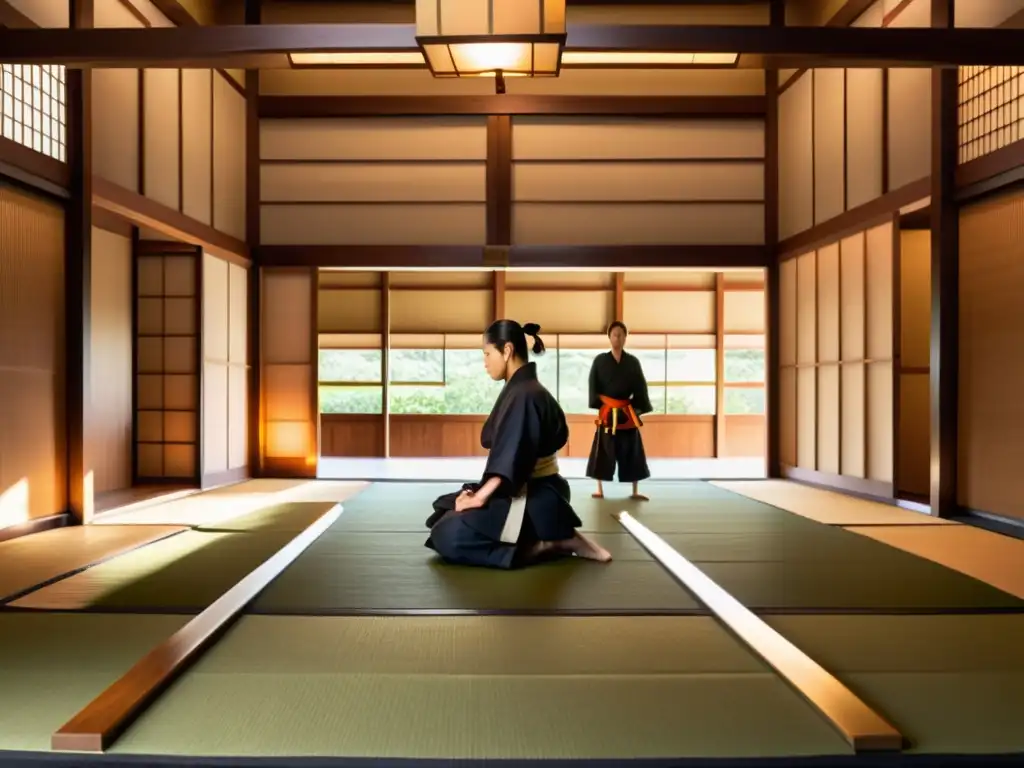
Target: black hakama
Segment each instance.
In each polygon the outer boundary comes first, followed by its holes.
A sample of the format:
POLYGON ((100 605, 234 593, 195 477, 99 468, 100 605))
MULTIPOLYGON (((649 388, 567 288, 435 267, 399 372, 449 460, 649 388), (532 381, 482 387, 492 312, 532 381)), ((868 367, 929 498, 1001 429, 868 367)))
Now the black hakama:
MULTIPOLYGON (((650 478, 650 474, 642 439, 640 425, 634 422, 629 408, 617 407, 613 423, 597 423, 586 471, 588 477, 607 482, 613 481, 617 466, 619 482, 634 483, 650 478)), ((638 359, 623 350, 620 361, 610 352, 600 354, 594 359, 589 378, 589 406, 599 411, 606 405, 603 399, 629 403, 634 414, 641 416, 653 410, 648 393, 648 386, 638 359)))
POLYGON ((554 456, 568 442, 568 428, 564 413, 556 400, 537 379, 535 363, 527 363, 516 372, 501 391, 482 429, 481 445, 490 452, 481 482, 465 485, 458 491, 440 496, 433 504, 434 512, 425 523, 431 532, 425 544, 450 563, 508 569, 525 563, 523 557, 538 541, 560 541, 571 539, 582 524, 571 505, 569 484, 557 472, 554 456), (493 477, 501 478, 501 483, 482 507, 455 512, 455 502, 462 490, 475 491, 493 477), (509 525, 517 513, 522 513, 521 525, 509 525))

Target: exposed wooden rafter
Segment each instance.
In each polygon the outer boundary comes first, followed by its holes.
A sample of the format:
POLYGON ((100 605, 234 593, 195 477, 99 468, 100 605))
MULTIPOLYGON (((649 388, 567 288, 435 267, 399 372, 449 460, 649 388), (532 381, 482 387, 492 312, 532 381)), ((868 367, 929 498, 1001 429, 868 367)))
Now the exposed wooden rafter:
MULTIPOLYGON (((729 26, 685 25, 655 26, 570 25, 567 49, 595 51, 646 51, 711 53, 726 51, 741 53, 740 68, 857 67, 921 67, 971 65, 1018 65, 1024 63, 1024 48, 1020 44, 1018 30, 966 28, 885 28, 729 26)), ((275 25, 79 30, 51 29, 0 29, 0 48, 11 63, 58 63, 70 66, 132 68, 169 66, 243 68, 289 68, 288 52, 307 51, 412 50, 416 48, 413 25, 287 24, 275 25)))
POLYGON ((564 116, 611 115, 693 117, 763 117, 766 112, 766 98, 762 96, 687 96, 665 97, 635 96, 570 96, 503 95, 499 96, 264 96, 259 99, 259 117, 293 119, 382 116, 461 115, 560 115, 564 116))
POLYGON ((580 268, 603 269, 646 268, 734 268, 753 269, 767 267, 771 251, 767 246, 717 245, 580 246, 499 246, 495 248, 480 246, 282 246, 265 245, 253 250, 255 259, 261 266, 326 267, 380 270, 429 267, 475 269, 498 268, 580 268))

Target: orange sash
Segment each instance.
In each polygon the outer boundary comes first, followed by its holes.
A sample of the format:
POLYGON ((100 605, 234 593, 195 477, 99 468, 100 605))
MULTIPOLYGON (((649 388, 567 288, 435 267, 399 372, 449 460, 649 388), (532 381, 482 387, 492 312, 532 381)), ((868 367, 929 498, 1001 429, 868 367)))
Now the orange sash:
POLYGON ((602 405, 599 411, 598 417, 595 421, 596 426, 613 435, 620 429, 629 429, 642 427, 643 423, 633 408, 631 401, 615 399, 601 395, 600 398, 602 405), (620 409, 625 413, 627 420, 620 424, 618 415, 620 409))

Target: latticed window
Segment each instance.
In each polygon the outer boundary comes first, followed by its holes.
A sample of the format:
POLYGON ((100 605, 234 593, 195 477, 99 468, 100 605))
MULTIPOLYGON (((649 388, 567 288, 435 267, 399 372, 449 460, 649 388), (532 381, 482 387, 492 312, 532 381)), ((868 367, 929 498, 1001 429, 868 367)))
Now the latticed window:
POLYGON ((959 68, 959 162, 966 162, 995 151, 1009 144, 1024 139, 1024 66, 1002 66, 992 67, 968 66, 959 68))
POLYGON ((32 65, 2 64, 0 68, 0 134, 5 138, 60 161, 66 161, 66 96, 65 67, 60 65, 32 65))

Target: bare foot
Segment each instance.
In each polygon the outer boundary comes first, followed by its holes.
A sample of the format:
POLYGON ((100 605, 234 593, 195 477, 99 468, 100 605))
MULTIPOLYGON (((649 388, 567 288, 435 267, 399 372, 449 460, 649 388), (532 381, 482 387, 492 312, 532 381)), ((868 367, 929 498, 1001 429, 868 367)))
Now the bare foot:
POLYGON ((542 558, 555 552, 558 548, 556 542, 542 541, 537 541, 526 554, 526 559, 531 562, 542 558))
POLYGON ((592 494, 592 498, 597 499, 603 499, 604 497, 603 493, 599 492, 595 492, 592 494))
POLYGON ((576 532, 575 536, 571 539, 559 543, 565 550, 574 554, 582 558, 594 560, 598 562, 608 562, 612 560, 612 555, 605 548, 601 547, 578 532, 576 532))
POLYGON ((633 493, 630 498, 637 501, 649 501, 649 497, 638 493, 633 493))

